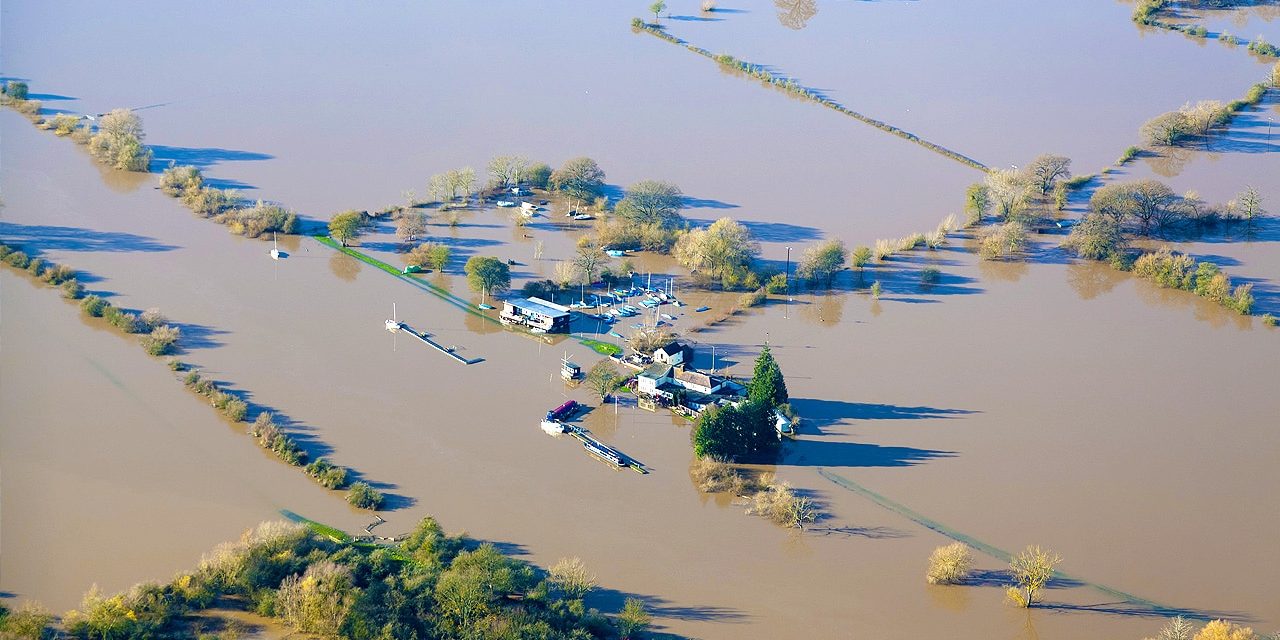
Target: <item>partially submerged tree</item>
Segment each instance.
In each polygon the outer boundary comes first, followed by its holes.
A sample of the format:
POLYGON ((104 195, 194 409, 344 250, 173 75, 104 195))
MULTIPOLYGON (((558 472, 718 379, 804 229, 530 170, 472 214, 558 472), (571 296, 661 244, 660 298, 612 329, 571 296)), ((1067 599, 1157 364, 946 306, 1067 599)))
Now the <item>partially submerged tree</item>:
MULTIPOLYGON (((1262 206, 1263 199, 1257 190, 1251 186, 1247 186, 1245 190, 1236 198, 1237 206, 1241 216, 1247 221, 1251 222, 1256 218, 1266 214, 1265 210, 1262 206)), ((1280 69, 1280 62, 1276 65, 1280 69)))
POLYGON ((523 156, 515 155, 500 155, 495 157, 489 162, 488 171, 491 184, 497 186, 507 186, 519 182, 521 174, 529 164, 529 160, 523 156))
POLYGON ((968 225, 972 226, 981 222, 982 218, 987 214, 991 207, 991 201, 989 193, 985 184, 981 183, 974 183, 967 188, 965 209, 968 225))
POLYGON ((949 544, 935 548, 930 558, 925 580, 930 584, 941 585, 959 584, 967 577, 972 567, 973 559, 967 545, 959 542, 949 544))
POLYGON ((408 210, 401 213, 397 221, 396 234, 403 242, 409 243, 413 242, 419 237, 426 233, 426 223, 425 214, 420 211, 414 210, 408 210))
POLYGON ((848 256, 848 250, 840 239, 830 239, 807 248, 802 256, 797 269, 797 275, 814 283, 821 283, 830 288, 835 274, 845 267, 848 256))
POLYGON ((574 267, 578 269, 582 276, 584 283, 590 284, 610 260, 609 256, 604 252, 603 248, 598 245, 588 236, 584 236, 583 241, 579 243, 573 263, 574 267))
POLYGON ((1020 607, 1027 608, 1039 600, 1041 592, 1054 574, 1054 569, 1062 560, 1060 556, 1033 544, 1025 549, 1011 560, 1010 571, 1016 584, 1008 589, 1007 596, 1010 601, 1020 607))
POLYGON ((661 181, 645 180, 632 185, 628 188, 623 199, 616 204, 615 211, 618 216, 634 223, 657 223, 666 228, 673 228, 681 225, 683 219, 680 212, 684 204, 684 197, 679 187, 673 184, 661 181))
POLYGON ((1112 218, 1096 213, 1089 213, 1074 227, 1063 245, 1084 259, 1108 261, 1118 257, 1125 248, 1127 244, 1119 224, 1112 218))
POLYGON ((652 3, 649 7, 649 11, 653 13, 655 17, 655 21, 658 21, 660 13, 666 9, 666 3, 662 0, 658 0, 652 3))
POLYGON ((359 235, 362 222, 361 214, 354 210, 347 210, 336 214, 332 217, 328 225, 330 236, 339 242, 344 247, 359 235))
POLYGON ((116 169, 129 171, 144 172, 148 170, 153 152, 142 143, 144 135, 140 118, 128 109, 116 109, 99 118, 98 132, 89 141, 89 152, 100 161, 116 169))
POLYGON ((705 270, 720 276, 727 271, 748 265, 759 252, 759 247, 745 226, 731 218, 726 217, 718 220, 706 229, 696 229, 682 235, 677 241, 673 251, 675 258, 685 267, 696 270, 705 270))
POLYGON ((1018 221, 1010 221, 1003 224, 986 228, 978 235, 979 251, 979 257, 985 260, 994 260, 1012 257, 1021 253, 1026 245, 1028 232, 1026 225, 1018 221))
POLYGON ((481 256, 472 256, 463 267, 470 287, 475 291, 487 295, 499 292, 509 288, 511 280, 509 267, 505 262, 495 257, 481 256))
POLYGON ((1027 174, 1016 169, 993 169, 987 175, 985 182, 986 192, 992 204, 995 215, 1006 220, 1017 218, 1026 210, 1033 187, 1032 183, 1027 174))
POLYGON ((602 405, 616 387, 621 379, 621 374, 612 360, 602 359, 592 366, 585 377, 584 382, 599 400, 602 405))
POLYGON ((1071 160, 1063 156, 1045 154, 1036 158, 1028 167, 1028 173, 1034 177, 1036 186, 1041 196, 1049 195, 1058 181, 1068 179, 1071 174, 1070 170, 1071 160))
POLYGON ((440 271, 445 267, 451 255, 451 249, 446 245, 434 242, 428 242, 418 245, 405 256, 408 264, 440 271))
POLYGON ((602 194, 604 184, 605 174, 599 167, 594 160, 586 157, 579 157, 568 161, 550 175, 549 181, 554 189, 564 192, 572 198, 584 202, 591 201, 602 194))

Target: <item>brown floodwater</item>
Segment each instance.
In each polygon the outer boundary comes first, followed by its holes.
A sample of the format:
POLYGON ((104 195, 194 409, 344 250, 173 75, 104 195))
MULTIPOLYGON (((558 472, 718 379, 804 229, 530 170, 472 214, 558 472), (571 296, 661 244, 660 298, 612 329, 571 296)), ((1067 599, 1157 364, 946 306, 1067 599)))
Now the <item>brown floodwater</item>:
MULTIPOLYGON (((1051 607, 1027 613, 1005 607, 998 574, 965 588, 931 588, 922 579, 925 558, 948 539, 919 524, 920 518, 1010 552, 1033 542, 1061 551, 1068 574, 1193 614, 1236 616, 1265 631, 1280 625, 1280 605, 1264 568, 1280 564, 1268 532, 1279 526, 1275 379, 1279 333, 1180 292, 1163 291, 1098 265, 1067 264, 1045 239, 1036 264, 979 264, 957 247, 896 259, 865 274, 885 285, 880 301, 852 292, 848 273, 837 290, 742 313, 697 333, 699 363, 743 375, 766 340, 774 348, 805 426, 773 470, 820 502, 829 516, 809 532, 791 532, 742 513, 746 505, 692 488, 687 424, 628 404, 594 409, 582 423, 653 471, 648 475, 613 471, 587 457, 575 441, 547 437, 535 426, 543 412, 567 398, 590 399, 555 376, 563 354, 589 367, 596 357, 576 343, 524 339, 306 238, 282 242, 288 258, 272 262, 264 242, 234 237, 143 184, 105 176, 78 148, 4 110, 1 233, 93 276, 87 285, 129 308, 159 306, 184 327, 187 361, 278 414, 311 451, 353 468, 392 497, 384 532, 401 533, 426 513, 542 566, 578 554, 601 578, 594 606, 617 610, 626 594, 647 598, 662 630, 701 637, 959 637, 1136 638, 1155 633, 1159 619, 1087 584, 1050 589, 1051 607), (483 363, 466 367, 381 327, 394 301, 400 319, 483 363), (847 488, 850 481, 920 514, 914 521, 847 488), (936 285, 919 284, 928 264, 944 272, 936 285)), ((378 208, 438 170, 510 150, 555 160, 584 152, 600 159, 614 182, 665 176, 705 201, 693 218, 733 215, 766 222, 767 255, 781 260, 784 246, 830 233, 859 243, 929 227, 952 207, 974 172, 890 136, 719 72, 690 53, 625 29, 631 7, 509 4, 481 11, 466 5, 394 5, 357 11, 322 7, 303 25, 284 8, 247 5, 226 12, 155 5, 99 16, 122 36, 109 46, 92 38, 99 22, 51 19, 38 4, 4 8, 6 72, 81 99, 49 105, 90 110, 171 102, 143 112, 158 157, 202 163, 211 175, 318 216, 344 207, 378 208), (94 72, 70 62, 86 55, 102 61, 94 72), (579 74, 547 71, 575 59, 579 74)), ((367 521, 339 498, 254 447, 130 341, 86 323, 56 294, 7 273, 2 286, 0 590, 65 610, 92 581, 109 590, 171 575, 212 545, 286 509, 354 531, 367 521)), ((467 213, 457 228, 433 225, 429 234, 453 244, 459 258, 482 252, 516 260, 517 279, 548 276, 573 239, 544 220, 519 231, 497 210, 467 213)), ((1142 35, 1121 15, 1123 63, 1156 65, 1172 78, 1202 66, 1232 78, 1196 77, 1211 97, 1235 97, 1257 72, 1246 59, 1182 58, 1177 70, 1138 59, 1151 45, 1172 56, 1186 43, 1142 35)), ((1019 145, 1008 157, 1032 155, 1060 135, 1107 162, 1129 141, 1048 116, 1018 137, 951 123, 937 131, 1019 145)), ((822 44, 821 24, 849 25, 841 11, 953 11, 935 3, 824 5, 797 34, 822 44)), ((1138 120, 1180 103, 1145 90, 1115 102, 1138 120)), ((694 292, 682 281, 687 301, 717 307, 676 321, 685 330, 723 312, 733 297, 694 292)), ((365 250, 395 261, 388 228, 364 239, 365 250)), ((425 278, 468 297, 456 266, 425 278)), ((772 18, 772 5, 760 2, 724 21, 772 18)), ((640 272, 672 273, 668 261, 641 255, 640 272)), ((984 60, 982 39, 965 40, 971 67, 984 60)), ((849 105, 914 130, 914 126, 840 95, 849 105)), ((1127 75, 1107 64, 1086 67, 1116 83, 1127 75)), ((992 160, 959 137, 958 150, 992 160)), ((980 556, 979 569, 997 571, 1001 562, 980 556)), ((1043 22, 1028 8, 1022 26, 1043 22)))

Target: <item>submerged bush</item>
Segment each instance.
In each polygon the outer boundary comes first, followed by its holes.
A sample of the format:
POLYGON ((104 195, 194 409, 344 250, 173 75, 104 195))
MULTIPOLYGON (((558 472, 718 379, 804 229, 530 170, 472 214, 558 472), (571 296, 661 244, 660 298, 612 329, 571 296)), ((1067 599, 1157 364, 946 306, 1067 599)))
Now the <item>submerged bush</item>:
POLYGON ((948 545, 938 547, 932 552, 926 574, 926 581, 930 584, 959 584, 967 577, 972 567, 973 559, 968 547, 959 541, 948 545))
POLYGON ((63 282, 60 286, 64 298, 71 299, 78 299, 83 295, 84 287, 76 279, 72 278, 63 282))
POLYGON ((1028 232, 1026 225, 1017 221, 1012 221, 999 225, 988 227, 978 234, 979 250, 979 257, 985 260, 994 260, 1007 258, 1015 256, 1022 252, 1026 245, 1028 232))
POLYGON ((269 204, 259 200, 253 207, 227 210, 215 216, 214 221, 225 225, 234 234, 255 238, 269 232, 276 232, 288 234, 297 233, 297 214, 275 204, 269 204))
POLYGON ((100 118, 97 133, 93 135, 89 142, 90 153, 101 162, 116 169, 139 172, 148 171, 153 152, 142 143, 144 136, 141 121, 132 111, 125 109, 116 109, 100 118))
POLYGON ((216 216, 234 208, 239 202, 239 198, 235 191, 204 186, 192 189, 186 192, 182 196, 184 204, 195 213, 204 217, 216 216))
POLYGON ((80 305, 82 310, 91 317, 101 317, 105 311, 110 305, 110 303, 96 295, 89 295, 82 299, 80 305))
POLYGON ((180 166, 171 164, 161 175, 160 186, 162 192, 172 197, 182 197, 199 191, 204 185, 204 179, 199 168, 189 165, 180 166))
POLYGON ((103 317, 109 324, 126 333, 139 333, 144 330, 144 326, 138 319, 136 314, 121 309, 113 306, 106 308, 103 312, 103 317))
POLYGON ((383 494, 366 483, 362 481, 351 485, 347 495, 347 501, 357 508, 376 511, 381 507, 384 500, 383 494))
POLYGON ((306 473, 326 488, 339 489, 347 485, 347 470, 342 467, 333 465, 323 457, 305 466, 306 473))
POLYGON ((701 491, 708 493, 730 492, 734 495, 741 495, 746 490, 747 482, 743 475, 733 465, 711 456, 695 458, 689 473, 696 487, 701 491))
POLYGON ((777 483, 770 478, 763 481, 764 488, 753 496, 752 503, 747 512, 756 515, 760 515, 778 524, 791 528, 803 528, 805 524, 815 521, 817 516, 816 507, 809 498, 797 495, 787 482, 777 483))
POLYGON ((180 335, 180 329, 167 325, 155 327, 150 334, 141 339, 145 350, 150 354, 156 356, 167 355, 173 352, 180 335))

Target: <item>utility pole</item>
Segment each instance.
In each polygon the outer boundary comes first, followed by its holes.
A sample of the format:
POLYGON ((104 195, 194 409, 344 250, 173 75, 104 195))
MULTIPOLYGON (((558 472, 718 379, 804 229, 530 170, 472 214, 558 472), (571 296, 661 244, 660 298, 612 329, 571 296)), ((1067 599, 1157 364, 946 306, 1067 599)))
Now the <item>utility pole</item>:
POLYGON ((786 249, 786 263, 785 278, 787 301, 784 310, 784 318, 789 319, 789 305, 791 301, 790 259, 791 249, 789 245, 786 249))

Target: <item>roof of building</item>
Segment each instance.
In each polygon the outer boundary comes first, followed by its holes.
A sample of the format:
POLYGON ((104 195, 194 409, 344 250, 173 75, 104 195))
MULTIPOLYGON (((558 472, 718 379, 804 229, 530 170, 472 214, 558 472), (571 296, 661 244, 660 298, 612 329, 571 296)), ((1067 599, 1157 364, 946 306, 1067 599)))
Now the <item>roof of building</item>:
POLYGON ((688 370, 678 370, 675 375, 676 379, 687 383, 709 388, 714 388, 720 383, 719 379, 711 375, 696 371, 688 370))
POLYGON ((535 297, 528 298, 518 298, 505 301, 506 303, 524 310, 538 313, 552 318, 569 315, 570 311, 569 308, 535 297))
POLYGON ((669 356, 674 355, 684 350, 685 346, 675 340, 656 350, 664 353, 669 356))

